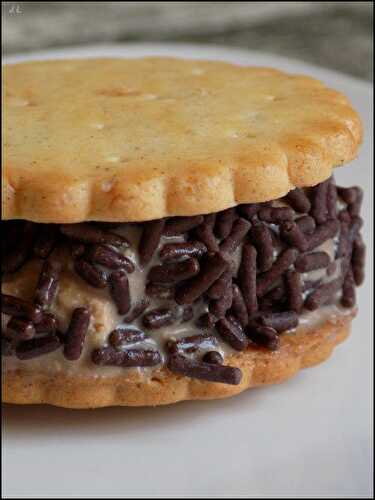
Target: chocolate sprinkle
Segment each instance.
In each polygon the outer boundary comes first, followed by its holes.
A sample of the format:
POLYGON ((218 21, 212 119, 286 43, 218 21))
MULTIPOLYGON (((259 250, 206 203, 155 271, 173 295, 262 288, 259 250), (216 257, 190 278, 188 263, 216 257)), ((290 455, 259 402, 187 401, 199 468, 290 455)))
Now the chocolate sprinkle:
POLYGON ((143 341, 147 338, 145 332, 131 328, 123 328, 121 329, 119 328, 112 331, 109 336, 109 341, 112 346, 116 348, 122 347, 125 344, 129 344, 138 343, 143 341))
POLYGON ((245 237, 249 230, 251 226, 250 222, 242 218, 238 218, 233 223, 231 231, 227 237, 223 241, 220 245, 220 250, 224 253, 230 254, 234 252, 245 237))
POLYGON ((273 265, 270 270, 262 274, 258 277, 256 291, 258 297, 262 297, 269 289, 276 280, 294 263, 298 255, 298 251, 294 248, 288 248, 281 253, 273 265))
POLYGON ((302 283, 301 275, 297 271, 288 270, 285 277, 286 288, 288 293, 287 294, 287 300, 290 310, 296 313, 301 313, 303 306, 302 283))
POLYGON ((175 262, 165 263, 151 268, 148 274, 148 280, 152 282, 163 283, 177 283, 192 277, 199 273, 200 268, 198 260, 194 258, 190 258, 181 262, 175 262))
POLYGON ((242 373, 240 369, 228 366, 202 362, 189 359, 179 354, 174 354, 168 358, 168 367, 171 372, 193 378, 215 382, 223 383, 232 385, 236 385, 240 384, 242 377, 242 373))
POLYGON ((158 309, 154 309, 150 311, 143 316, 143 324, 146 328, 153 329, 158 329, 162 327, 167 326, 175 322, 175 314, 171 308, 160 308, 158 309))
POLYGON ((218 279, 228 266, 227 261, 219 254, 215 254, 207 257, 202 264, 200 272, 198 275, 189 280, 176 290, 175 300, 179 304, 191 304, 197 299, 218 279))
POLYGON ((256 223, 250 230, 249 236, 250 240, 253 244, 257 250, 257 264, 259 272, 264 272, 270 269, 272 265, 273 261, 273 254, 274 250, 273 245, 272 234, 269 228, 265 224, 261 223, 256 223))
POLYGON ((131 300, 129 286, 128 278, 124 270, 119 270, 111 273, 109 280, 110 288, 110 292, 113 300, 116 305, 119 314, 125 314, 129 312, 131 305, 131 300))
POLYGON ((247 346, 248 342, 243 329, 239 322, 233 317, 229 315, 227 318, 223 318, 218 321, 215 326, 221 338, 227 343, 234 349, 238 351, 244 350, 247 346))
POLYGON ((198 241, 189 241, 191 242, 186 242, 165 244, 162 248, 159 254, 160 260, 165 262, 169 262, 173 261, 178 260, 185 257, 195 257, 199 258, 203 256, 207 251, 206 246, 202 242, 198 241))
POLYGON ((132 261, 125 256, 108 246, 102 245, 92 245, 88 250, 85 255, 86 259, 93 263, 99 264, 104 266, 110 269, 115 269, 124 268, 129 274, 135 271, 135 267, 132 261))
POLYGON ((68 330, 66 333, 65 338, 64 354, 65 358, 71 361, 74 361, 79 359, 81 355, 84 343, 88 329, 90 320, 90 313, 88 309, 83 307, 74 309, 71 319, 68 330))
POLYGON ((21 342, 17 345, 16 350, 16 357, 21 360, 27 360, 35 358, 44 355, 48 354, 55 351, 61 347, 60 341, 58 337, 54 335, 50 335, 48 336, 35 338, 21 342))
POLYGON ((213 347, 218 345, 217 338, 213 335, 202 334, 199 334, 180 338, 176 340, 169 340, 167 343, 167 351, 173 354, 182 351, 185 353, 193 353, 207 345, 213 347))
POLYGON ((248 314, 250 316, 258 309, 258 305, 256 291, 256 265, 257 253, 254 247, 248 243, 244 243, 242 250, 242 258, 238 275, 238 284, 245 302, 248 314))
POLYGON ((222 356, 219 352, 215 351, 209 351, 203 356, 202 361, 206 363, 221 365, 223 364, 224 360, 222 356))
POLYGON ((66 224, 60 225, 60 230, 63 235, 74 240, 77 240, 82 243, 88 243, 107 244, 116 246, 127 247, 129 246, 129 242, 123 237, 114 233, 108 232, 93 224, 87 223, 81 223, 79 224, 66 224))
POLYGON ((9 321, 6 328, 5 335, 8 339, 17 340, 17 341, 24 340, 28 340, 34 337, 36 333, 35 328, 32 322, 28 320, 20 318, 12 317, 9 321))
POLYGON ((272 351, 278 350, 280 344, 280 340, 275 329, 267 326, 249 326, 246 332, 248 336, 254 343, 258 345, 266 348, 272 351))
POLYGON ((105 273, 101 270, 92 264, 82 258, 78 258, 74 264, 74 268, 77 274, 85 281, 90 285, 96 288, 105 288, 107 285, 107 278, 105 273))
POLYGON ((128 349, 124 351, 120 351, 116 350, 112 347, 105 347, 107 348, 97 349, 92 352, 92 362, 97 365, 104 366, 134 367, 149 367, 157 365, 162 361, 161 356, 159 352, 154 350, 128 349))
POLYGON ((140 316, 146 311, 150 304, 150 300, 148 298, 144 298, 146 299, 143 299, 133 307, 129 313, 123 319, 124 323, 131 323, 140 316))
POLYGON ((296 259, 295 265, 295 269, 299 272, 307 272, 318 269, 324 268, 328 266, 330 262, 330 256, 325 252, 321 251, 319 252, 309 253, 301 255, 296 259))
POLYGON ((233 224, 236 217, 235 208, 229 208, 225 210, 217 213, 215 226, 214 227, 214 231, 218 238, 225 239, 230 233, 232 229, 233 224))
POLYGON ((143 229, 141 238, 138 249, 140 265, 144 266, 148 264, 153 256, 159 244, 161 236, 163 232, 165 225, 165 220, 163 219, 154 221, 148 222, 143 225, 143 229))
POLYGON ((61 272, 61 265, 59 262, 51 260, 46 260, 43 264, 34 296, 34 302, 44 308, 49 307, 52 303, 56 295, 60 272, 61 272))
POLYGON ((302 189, 296 188, 288 193, 288 194, 285 198, 285 200, 292 208, 298 212, 303 213, 307 213, 311 210, 311 205, 310 201, 302 189))
POLYGON ((1 297, 1 309, 2 313, 12 316, 29 319, 34 323, 37 323, 41 321, 43 315, 42 310, 38 305, 33 304, 30 302, 10 295, 2 294, 1 297))
POLYGON ((212 225, 205 223, 197 227, 195 231, 196 238, 202 242, 210 253, 214 253, 219 251, 219 246, 217 241, 214 235, 212 225))
POLYGON ((163 233, 166 236, 174 236, 179 235, 185 233, 198 226, 202 223, 204 219, 203 216, 197 215, 199 216, 183 217, 177 217, 168 219, 165 225, 163 233))

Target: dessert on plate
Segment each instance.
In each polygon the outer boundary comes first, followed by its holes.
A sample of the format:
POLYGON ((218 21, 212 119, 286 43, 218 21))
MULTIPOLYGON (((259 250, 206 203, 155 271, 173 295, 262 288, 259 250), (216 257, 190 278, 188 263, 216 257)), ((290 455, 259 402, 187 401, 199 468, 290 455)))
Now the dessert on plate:
POLYGON ((359 117, 345 97, 314 79, 262 67, 242 67, 226 63, 165 58, 69 60, 24 63, 6 66, 3 72, 2 259, 2 391, 4 402, 24 404, 42 403, 73 408, 91 408, 114 405, 159 405, 190 399, 211 399, 234 395, 250 387, 281 382, 302 369, 327 359, 335 346, 348 336, 356 308, 356 287, 363 282, 365 247, 360 233, 362 190, 358 187, 338 187, 332 169, 354 159, 363 135, 359 117))

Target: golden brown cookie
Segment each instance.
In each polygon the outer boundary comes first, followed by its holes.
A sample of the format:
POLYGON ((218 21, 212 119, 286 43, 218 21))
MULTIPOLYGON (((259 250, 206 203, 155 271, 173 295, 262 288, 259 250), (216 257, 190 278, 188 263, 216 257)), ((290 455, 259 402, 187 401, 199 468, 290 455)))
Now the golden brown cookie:
POLYGON ((287 74, 273 69, 236 66, 228 63, 159 58, 109 59, 69 60, 15 64, 4 68, 3 105, 4 113, 2 182, 3 196, 2 214, 4 219, 29 219, 37 222, 124 221, 142 221, 169 216, 215 212, 240 203, 258 202, 279 198, 295 187, 312 186, 328 178, 333 168, 354 158, 362 136, 361 124, 358 116, 343 95, 306 76, 287 74))

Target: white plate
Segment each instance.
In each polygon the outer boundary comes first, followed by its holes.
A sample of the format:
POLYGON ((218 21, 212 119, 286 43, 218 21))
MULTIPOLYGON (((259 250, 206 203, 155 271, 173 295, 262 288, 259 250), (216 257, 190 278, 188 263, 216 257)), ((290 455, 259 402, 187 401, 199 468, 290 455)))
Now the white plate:
POLYGON ((345 92, 361 114, 366 130, 366 138, 359 157, 351 166, 339 170, 336 175, 338 181, 345 185, 358 184, 365 188, 364 214, 367 222, 364 232, 368 247, 367 281, 359 291, 360 314, 355 321, 351 338, 338 348, 329 362, 303 372, 283 385, 251 390, 231 399, 208 402, 187 402, 168 407, 135 409, 131 408, 114 408, 91 411, 71 411, 49 407, 6 407, 4 411, 3 468, 3 494, 5 498, 157 498, 161 497, 252 498, 328 498, 368 498, 372 496, 372 382, 373 378, 372 233, 372 96, 370 84, 330 71, 270 55, 222 48, 179 45, 136 45, 78 48, 30 55, 33 57, 139 56, 153 54, 222 59, 245 64, 268 65, 294 72, 308 73, 345 92))

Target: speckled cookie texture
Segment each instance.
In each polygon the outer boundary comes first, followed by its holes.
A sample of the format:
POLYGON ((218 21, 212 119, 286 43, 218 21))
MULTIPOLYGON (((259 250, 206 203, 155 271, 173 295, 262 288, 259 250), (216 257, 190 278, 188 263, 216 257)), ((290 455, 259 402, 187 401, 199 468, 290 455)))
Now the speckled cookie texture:
POLYGON ((288 74, 272 69, 235 66, 227 63, 158 58, 139 59, 101 59, 36 62, 8 66, 4 69, 3 102, 3 141, 2 214, 4 219, 29 219, 37 222, 124 221, 143 221, 167 216, 209 213, 242 203, 265 201, 281 197, 293 188, 314 185, 328 178, 333 168, 355 157, 362 133, 359 117, 343 95, 308 77, 288 74))
POLYGON ((152 406, 174 403, 185 400, 202 400, 223 398, 233 396, 251 387, 281 383, 294 375, 301 369, 316 365, 327 359, 331 354, 335 346, 345 340, 350 332, 351 314, 332 319, 311 331, 300 331, 282 338, 281 346, 278 351, 272 352, 262 348, 250 348, 244 352, 230 356, 228 361, 233 366, 241 368, 243 375, 241 383, 235 386, 198 380, 173 374, 163 367, 147 379, 131 371, 127 375, 114 377, 80 377, 61 374, 53 375, 41 372, 29 372, 25 370, 10 372, 3 376, 2 397, 4 402, 20 404, 48 404, 75 409, 94 408, 110 406, 152 406))

